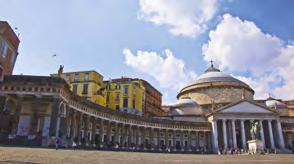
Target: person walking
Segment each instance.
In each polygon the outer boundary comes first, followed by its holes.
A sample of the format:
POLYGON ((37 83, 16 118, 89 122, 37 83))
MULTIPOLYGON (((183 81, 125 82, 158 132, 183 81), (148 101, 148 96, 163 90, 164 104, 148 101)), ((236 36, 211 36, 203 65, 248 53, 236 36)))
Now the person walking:
POLYGON ((59 140, 58 136, 55 140, 55 149, 58 150, 59 144, 59 140))
POLYGON ((77 145, 75 141, 73 141, 72 146, 73 150, 76 150, 77 145))

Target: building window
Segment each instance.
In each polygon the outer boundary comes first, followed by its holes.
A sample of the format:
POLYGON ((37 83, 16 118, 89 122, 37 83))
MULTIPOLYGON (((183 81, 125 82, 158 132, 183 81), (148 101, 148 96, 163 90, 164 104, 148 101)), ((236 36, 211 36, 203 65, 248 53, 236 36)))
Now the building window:
POLYGON ((128 108, 128 98, 124 98, 123 101, 123 108, 128 108))
POLYGON ((120 84, 118 82, 116 85, 116 89, 120 89, 120 84))
POLYGON ((128 86, 124 86, 124 95, 126 95, 127 97, 128 93, 128 86))
POLYGON ((117 110, 115 111, 119 111, 119 105, 116 105, 115 109, 117 110))
POLYGON ((88 94, 88 84, 84 84, 83 86, 83 90, 82 94, 88 94))
POLYGON ((110 83, 107 83, 106 88, 108 90, 110 90, 111 86, 110 83))
POLYGON ((84 81, 88 81, 89 79, 89 73, 85 73, 84 80, 84 81))
POLYGON ((116 94, 115 101, 119 101, 120 99, 120 92, 116 92, 116 94))
POLYGON ((135 109, 135 103, 136 105, 135 99, 133 99, 133 109, 135 109))
POLYGON ((0 43, 0 52, 2 57, 5 58, 7 53, 7 48, 8 48, 7 44, 3 41, 1 42, 0 43))
POLYGON ((76 94, 77 94, 77 90, 78 88, 77 84, 73 84, 73 93, 76 94))
POLYGON ((80 74, 76 73, 74 75, 74 81, 78 81, 78 77, 79 75, 80 74))

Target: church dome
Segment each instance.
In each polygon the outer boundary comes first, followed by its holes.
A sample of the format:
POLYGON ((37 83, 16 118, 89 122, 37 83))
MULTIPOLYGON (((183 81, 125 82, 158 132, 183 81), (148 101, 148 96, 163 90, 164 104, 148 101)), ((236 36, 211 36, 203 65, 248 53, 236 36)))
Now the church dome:
POLYGON ((223 73, 218 69, 213 67, 213 65, 207 69, 204 74, 200 75, 192 84, 189 85, 195 85, 203 83, 220 82, 233 82, 243 86, 246 87, 250 88, 247 84, 229 75, 223 73))
POLYGON ((203 114, 203 112, 201 108, 196 101, 187 97, 186 97, 178 100, 175 104, 171 105, 171 110, 169 115, 173 116, 176 115, 199 115, 203 114))
POLYGON ((176 107, 191 107, 196 106, 194 107, 198 106, 198 104, 195 100, 188 98, 181 98, 183 99, 179 99, 174 105, 171 106, 176 107))
POLYGON ((229 75, 223 73, 212 65, 192 83, 184 87, 177 96, 178 100, 184 97, 191 97, 191 99, 195 100, 199 105, 212 104, 212 102, 216 103, 220 103, 224 104, 233 102, 238 101, 241 99, 246 99, 253 100, 254 90, 250 86, 243 82, 229 75))

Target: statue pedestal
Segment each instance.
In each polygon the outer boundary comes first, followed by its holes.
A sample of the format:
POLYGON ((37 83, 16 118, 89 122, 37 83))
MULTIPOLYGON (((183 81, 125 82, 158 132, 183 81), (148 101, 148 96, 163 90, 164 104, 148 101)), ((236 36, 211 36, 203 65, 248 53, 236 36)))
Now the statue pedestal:
POLYGON ((263 144, 261 140, 250 140, 249 139, 248 144, 249 153, 254 154, 258 153, 262 153, 264 150, 263 144))

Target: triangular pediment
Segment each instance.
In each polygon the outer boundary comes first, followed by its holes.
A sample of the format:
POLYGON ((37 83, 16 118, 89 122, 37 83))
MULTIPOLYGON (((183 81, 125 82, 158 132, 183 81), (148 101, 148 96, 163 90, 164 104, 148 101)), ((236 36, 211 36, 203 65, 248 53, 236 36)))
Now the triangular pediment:
POLYGON ((246 101, 241 101, 241 102, 231 105, 229 105, 217 111, 217 113, 260 113, 258 114, 263 113, 267 114, 270 113, 275 113, 275 112, 263 106, 246 101))

